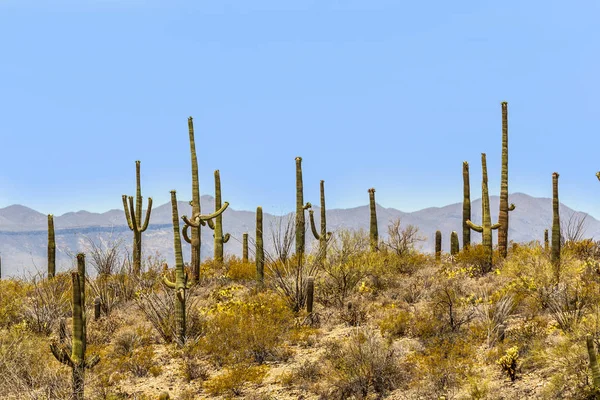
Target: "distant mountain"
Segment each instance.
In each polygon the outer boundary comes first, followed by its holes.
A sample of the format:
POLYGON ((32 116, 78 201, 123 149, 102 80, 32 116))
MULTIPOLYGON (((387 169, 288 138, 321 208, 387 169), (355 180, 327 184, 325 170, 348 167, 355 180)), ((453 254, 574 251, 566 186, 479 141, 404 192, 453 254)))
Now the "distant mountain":
MULTIPOLYGON (((12 205, 0 210, 0 254, 2 258, 2 276, 19 275, 46 270, 47 256, 47 216, 22 205, 12 205)), ((114 241, 122 241, 124 250, 131 252, 132 234, 126 223, 123 210, 116 209, 101 213, 91 213, 86 211, 70 212, 54 218, 57 246, 57 267, 59 271, 71 268, 74 254, 89 249, 89 239, 99 245, 114 241)), ((410 224, 418 227, 421 235, 428 239, 419 246, 424 251, 433 251, 435 230, 441 230, 444 251, 449 251, 449 239, 451 231, 458 231, 462 247, 462 202, 437 208, 433 207, 409 213, 376 205, 380 237, 385 240, 389 222, 400 217, 403 227, 410 224)), ((510 213, 509 240, 524 242, 543 239, 544 229, 550 229, 552 222, 552 200, 548 198, 535 198, 522 193, 513 193, 508 199, 516 205, 516 209, 510 213)), ((171 266, 174 261, 171 204, 167 203, 153 208, 148 229, 143 235, 143 251, 145 256, 159 253, 171 266)), ((224 232, 232 234, 231 240, 224 246, 226 254, 241 255, 241 241, 243 232, 248 232, 252 244, 255 234, 255 212, 237 210, 230 206, 223 215, 224 232)), ((344 228, 369 230, 369 206, 365 205, 348 209, 333 209, 327 211, 328 230, 334 231, 344 228)), ((294 218, 292 213, 279 217, 264 212, 265 241, 267 251, 273 252, 272 241, 272 229, 281 219, 294 218)), ((213 256, 213 238, 211 229, 202 228, 202 259, 213 256)), ((600 238, 600 222, 589 215, 586 220, 585 237, 600 238)), ((560 210, 561 218, 564 222, 574 213, 576 218, 582 218, 586 213, 574 211, 561 203, 560 210)), ((211 212, 215 209, 213 196, 201 196, 201 205, 203 212, 211 212)), ((472 220, 479 224, 481 220, 481 199, 472 201, 472 220)), ((499 196, 490 196, 492 221, 498 221, 499 196)), ((191 206, 186 202, 178 202, 179 215, 191 215, 191 206)), ((189 260, 190 254, 189 245, 184 243, 184 259, 189 260)), ((315 243, 312 234, 307 232, 307 248, 315 243)), ((473 231, 472 242, 481 242, 481 235, 473 231)), ((315 218, 318 225, 319 208, 315 207, 315 218)), ((494 231, 494 244, 498 239, 494 231)))

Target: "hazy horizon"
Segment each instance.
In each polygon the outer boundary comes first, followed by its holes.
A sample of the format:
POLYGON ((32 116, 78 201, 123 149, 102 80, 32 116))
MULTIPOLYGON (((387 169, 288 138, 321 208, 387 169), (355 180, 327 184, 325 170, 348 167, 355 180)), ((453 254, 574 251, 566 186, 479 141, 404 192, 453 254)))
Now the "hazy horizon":
POLYGON ((194 116, 201 194, 214 195, 213 170, 221 171, 223 198, 238 210, 254 210, 259 205, 272 214, 281 215, 295 209, 295 156, 303 157, 304 199, 318 205, 320 179, 325 180, 327 209, 348 208, 369 204, 367 189, 375 186, 377 204, 407 212, 462 202, 462 161, 470 162, 472 200, 481 197, 481 152, 487 153, 490 195, 499 195, 501 142, 501 101, 509 101, 509 192, 551 198, 553 171, 559 172, 559 201, 600 220, 600 184, 594 175, 599 169, 600 121, 596 65, 600 56, 592 51, 600 30, 596 20, 600 4, 590 1, 572 4, 556 1, 483 3, 474 1, 399 4, 390 0, 327 2, 218 2, 115 0, 59 1, 46 5, 26 0, 8 0, 0 3, 0 32, 3 51, 0 131, 3 153, 0 162, 0 208, 18 203, 45 214, 61 215, 71 211, 103 212, 122 208, 121 194, 135 194, 135 160, 141 160, 142 194, 159 205, 167 202, 173 188, 182 202, 192 198, 187 116, 194 116))

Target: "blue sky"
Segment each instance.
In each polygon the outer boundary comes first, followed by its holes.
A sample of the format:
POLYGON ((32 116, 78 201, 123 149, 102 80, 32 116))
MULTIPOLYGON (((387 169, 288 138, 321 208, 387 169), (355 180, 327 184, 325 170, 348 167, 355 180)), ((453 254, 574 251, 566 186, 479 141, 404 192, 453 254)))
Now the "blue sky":
POLYGON ((328 208, 345 208, 368 204, 368 188, 375 187, 378 204, 408 211, 462 201, 462 160, 471 162, 472 199, 480 197, 480 152, 487 152, 490 193, 499 194, 501 139, 501 101, 509 101, 509 191, 550 198, 552 171, 560 172, 560 201, 600 219, 600 184, 593 174, 600 169, 600 94, 598 48, 600 3, 552 1, 324 1, 189 1, 99 0, 57 1, 1 0, 0 5, 0 208, 17 202, 47 214, 83 210, 99 212, 121 207, 121 195, 135 193, 135 160, 142 160, 142 193, 161 205, 169 200, 169 190, 176 189, 180 200, 191 199, 191 180, 187 117, 194 116, 202 194, 214 194, 213 170, 221 169, 223 196, 236 209, 254 210, 260 204, 268 212, 279 214, 295 209, 294 156, 303 156, 305 200, 318 203, 319 179, 325 179, 328 208))

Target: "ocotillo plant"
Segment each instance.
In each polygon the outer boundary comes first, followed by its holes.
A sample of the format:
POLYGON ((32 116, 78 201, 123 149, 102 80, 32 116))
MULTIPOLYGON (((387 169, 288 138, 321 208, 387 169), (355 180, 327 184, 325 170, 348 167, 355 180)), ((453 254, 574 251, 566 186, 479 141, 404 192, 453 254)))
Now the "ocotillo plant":
POLYGON ((146 230, 149 222, 152 206, 152 198, 148 197, 148 205, 145 218, 142 225, 142 198, 141 191, 140 168, 140 162, 139 159, 136 163, 136 188, 135 209, 132 196, 122 195, 123 205, 129 229, 134 232, 133 245, 133 266, 135 275, 140 275, 141 267, 142 232, 146 230))
POLYGON ((370 246, 372 252, 378 251, 378 231, 376 211, 375 194, 375 188, 371 188, 367 190, 369 194, 370 212, 370 246))
MULTIPOLYGON (((188 126, 190 147, 192 176, 192 200, 189 202, 192 207, 192 215, 200 215, 201 209, 199 186, 198 169, 194 135, 193 119, 190 115, 188 119, 188 126)), ((196 227, 191 227, 191 238, 184 234, 184 238, 191 246, 191 265, 193 273, 193 280, 198 282, 200 277, 201 247, 201 224, 196 227)))
POLYGON ((548 251, 549 247, 549 242, 548 229, 545 229, 544 234, 544 250, 547 251, 548 251))
POLYGON ((442 242, 442 238, 441 231, 437 230, 435 233, 435 258, 438 263, 441 259, 441 254, 442 248, 441 250, 442 242))
MULTIPOLYGON (((210 220, 206 221, 209 227, 214 230, 214 260, 221 262, 223 261, 223 244, 228 242, 230 238, 230 234, 228 233, 223 236, 222 215, 220 215, 215 218, 214 223, 210 220)), ((220 209, 222 205, 221 192, 221 187, 220 174, 219 170, 214 170, 215 188, 215 210, 220 209)))
POLYGON ((77 255, 78 272, 72 272, 72 279, 73 286, 72 301, 73 312, 72 343, 71 354, 62 346, 56 343, 50 344, 50 349, 57 360, 72 368, 72 400, 84 400, 84 375, 85 369, 89 369, 96 365, 100 360, 98 356, 94 356, 88 359, 85 357, 86 349, 86 323, 85 300, 85 256, 82 252, 77 255))
POLYGON ((263 233, 263 216, 262 207, 258 206, 256 213, 256 235, 255 262, 256 266, 257 280, 261 286, 264 282, 264 256, 263 233))
POLYGON ((301 167, 302 157, 295 157, 296 165, 296 224, 295 239, 296 255, 298 259, 298 263, 302 263, 305 250, 305 218, 304 211, 310 207, 310 203, 304 204, 303 195, 303 190, 302 169, 301 167))
POLYGON ((452 231, 451 234, 451 245, 450 249, 451 255, 455 255, 458 254, 459 250, 459 244, 458 235, 456 231, 452 231))
POLYGON ((242 261, 243 263, 247 263, 248 261, 248 233, 243 233, 242 248, 242 261))
POLYGON ((558 187, 558 181, 559 175, 556 171, 552 174, 553 194, 553 213, 552 236, 552 240, 551 261, 555 266, 557 269, 560 262, 560 250, 561 246, 560 239, 560 223, 559 210, 558 187))
POLYGON ((467 221, 471 219, 470 189, 469 170, 469 165, 467 161, 463 161, 463 233, 463 248, 467 248, 470 246, 471 230, 467 222, 467 221))
POLYGON ((467 223, 470 228, 478 232, 482 233, 482 243, 484 248, 485 260, 483 267, 483 272, 488 272, 492 269, 493 253, 492 230, 497 229, 501 225, 498 223, 491 225, 491 219, 488 188, 487 168, 486 161, 486 153, 481 153, 482 167, 482 225, 476 225, 471 221, 467 219, 467 223))
POLYGON ((49 279, 54 277, 56 268, 55 258, 56 254, 55 235, 54 228, 53 215, 48 213, 48 274, 49 279))
POLYGON ((314 212, 311 208, 309 211, 310 224, 312 232, 314 236, 319 242, 319 248, 318 257, 320 260, 324 260, 326 256, 327 248, 327 243, 331 236, 332 232, 327 232, 326 227, 326 214, 325 201, 324 186, 324 182, 322 179, 320 182, 320 212, 321 216, 320 225, 320 235, 317 231, 314 219, 314 212))
POLYGON ((600 391, 600 367, 597 360, 597 353, 594 347, 593 339, 591 335, 587 335, 586 340, 590 368, 592 373, 593 382, 593 386, 596 391, 600 391))
POLYGON ((500 227, 498 229, 498 247, 500 256, 506 259, 507 253, 508 237, 509 219, 508 212, 515 209, 515 204, 508 204, 508 135, 507 112, 507 102, 501 102, 502 112, 502 157, 501 180, 499 218, 500 227))

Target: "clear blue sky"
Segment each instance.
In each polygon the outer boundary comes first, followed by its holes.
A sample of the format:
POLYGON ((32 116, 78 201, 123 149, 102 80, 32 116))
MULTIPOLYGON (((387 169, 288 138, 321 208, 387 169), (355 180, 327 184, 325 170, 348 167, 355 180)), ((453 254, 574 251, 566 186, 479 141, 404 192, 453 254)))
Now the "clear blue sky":
POLYGON ((273 0, 205 1, 83 0, 59 1, 1 0, 0 11, 0 208, 17 202, 47 214, 83 210, 99 212, 121 207, 121 195, 135 193, 135 160, 141 159, 143 197, 152 196, 157 204, 168 202, 170 189, 176 189, 180 200, 191 199, 191 180, 187 117, 195 117, 202 194, 214 194, 213 170, 220 168, 224 198, 236 209, 254 210, 258 204, 271 214, 291 211, 295 208, 294 156, 303 156, 305 200, 318 203, 319 179, 325 179, 328 208, 345 208, 368 204, 368 188, 375 187, 378 204, 408 211, 462 201, 462 160, 471 162, 472 199, 480 197, 480 152, 487 152, 491 194, 499 194, 501 139, 501 100, 509 101, 509 191, 550 198, 552 171, 560 172, 560 198, 565 204, 600 218, 600 184, 593 174, 600 169, 600 55, 598 51, 600 3, 596 1, 331 1, 289 1, 273 0))

